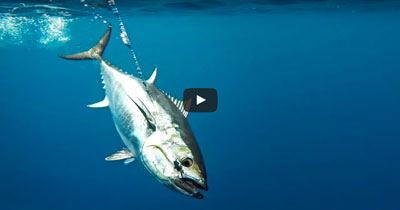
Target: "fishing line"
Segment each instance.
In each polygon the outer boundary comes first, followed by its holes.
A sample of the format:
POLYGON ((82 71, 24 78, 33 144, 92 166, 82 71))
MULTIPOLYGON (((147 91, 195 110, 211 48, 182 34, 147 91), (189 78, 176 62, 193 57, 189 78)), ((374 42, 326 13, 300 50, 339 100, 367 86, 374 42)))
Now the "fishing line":
POLYGON ((143 78, 143 76, 142 71, 140 66, 135 52, 130 41, 123 22, 118 10, 118 8, 117 8, 114 0, 108 0, 108 3, 111 8, 113 13, 117 16, 119 23, 121 34, 121 38, 125 46, 127 46, 131 53, 133 59, 136 66, 136 69, 140 79, 141 79, 147 91, 148 91, 146 82, 145 81, 143 78))

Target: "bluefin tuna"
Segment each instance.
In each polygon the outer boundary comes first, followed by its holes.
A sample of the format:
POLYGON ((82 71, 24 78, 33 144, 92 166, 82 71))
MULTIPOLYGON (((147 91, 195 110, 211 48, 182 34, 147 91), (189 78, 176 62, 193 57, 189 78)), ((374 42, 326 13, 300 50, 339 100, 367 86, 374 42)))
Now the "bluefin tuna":
POLYGON ((172 189, 186 195, 201 199, 204 198, 199 189, 208 191, 206 169, 198 144, 186 119, 188 113, 184 108, 184 102, 174 98, 154 86, 157 74, 157 68, 155 68, 150 78, 145 81, 122 71, 105 60, 102 56, 109 40, 112 28, 109 24, 107 31, 97 44, 87 51, 75 54, 60 56, 65 59, 74 60, 94 60, 99 63, 105 91, 105 98, 100 102, 87 106, 93 108, 109 107, 116 128, 125 146, 123 149, 106 158, 107 161, 123 160, 127 164, 139 159, 145 167, 159 182, 172 189))

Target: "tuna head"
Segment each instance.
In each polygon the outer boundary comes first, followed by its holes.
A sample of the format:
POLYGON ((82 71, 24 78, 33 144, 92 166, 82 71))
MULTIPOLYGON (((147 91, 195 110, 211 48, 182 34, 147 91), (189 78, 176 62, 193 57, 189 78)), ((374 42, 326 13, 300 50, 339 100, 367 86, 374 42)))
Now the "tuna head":
POLYGON ((170 129, 166 131, 156 131, 148 138, 142 148, 141 157, 143 163, 150 173, 154 175, 161 183, 174 190, 186 195, 202 199, 203 196, 198 189, 208 190, 206 178, 206 173, 202 158, 196 142, 194 138, 184 141, 180 132, 175 129, 170 129))

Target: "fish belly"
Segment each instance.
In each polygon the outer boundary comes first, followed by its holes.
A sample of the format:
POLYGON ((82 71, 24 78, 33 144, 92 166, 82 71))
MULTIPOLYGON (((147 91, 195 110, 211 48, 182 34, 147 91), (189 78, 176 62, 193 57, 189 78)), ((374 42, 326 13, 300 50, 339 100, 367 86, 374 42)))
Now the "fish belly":
POLYGON ((143 97, 143 89, 140 82, 136 79, 127 76, 107 66, 102 72, 107 96, 109 101, 109 107, 117 130, 127 148, 132 152, 139 154, 141 147, 148 136, 148 124, 143 114, 129 96, 133 94, 138 97, 143 97))

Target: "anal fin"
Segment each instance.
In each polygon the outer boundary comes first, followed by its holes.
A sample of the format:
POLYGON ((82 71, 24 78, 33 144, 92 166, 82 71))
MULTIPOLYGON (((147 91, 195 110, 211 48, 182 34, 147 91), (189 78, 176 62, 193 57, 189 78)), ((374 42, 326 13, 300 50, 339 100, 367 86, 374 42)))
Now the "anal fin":
POLYGON ((93 104, 87 105, 87 107, 94 108, 99 108, 108 107, 109 105, 109 101, 107 96, 105 96, 105 98, 101 101, 93 104))

